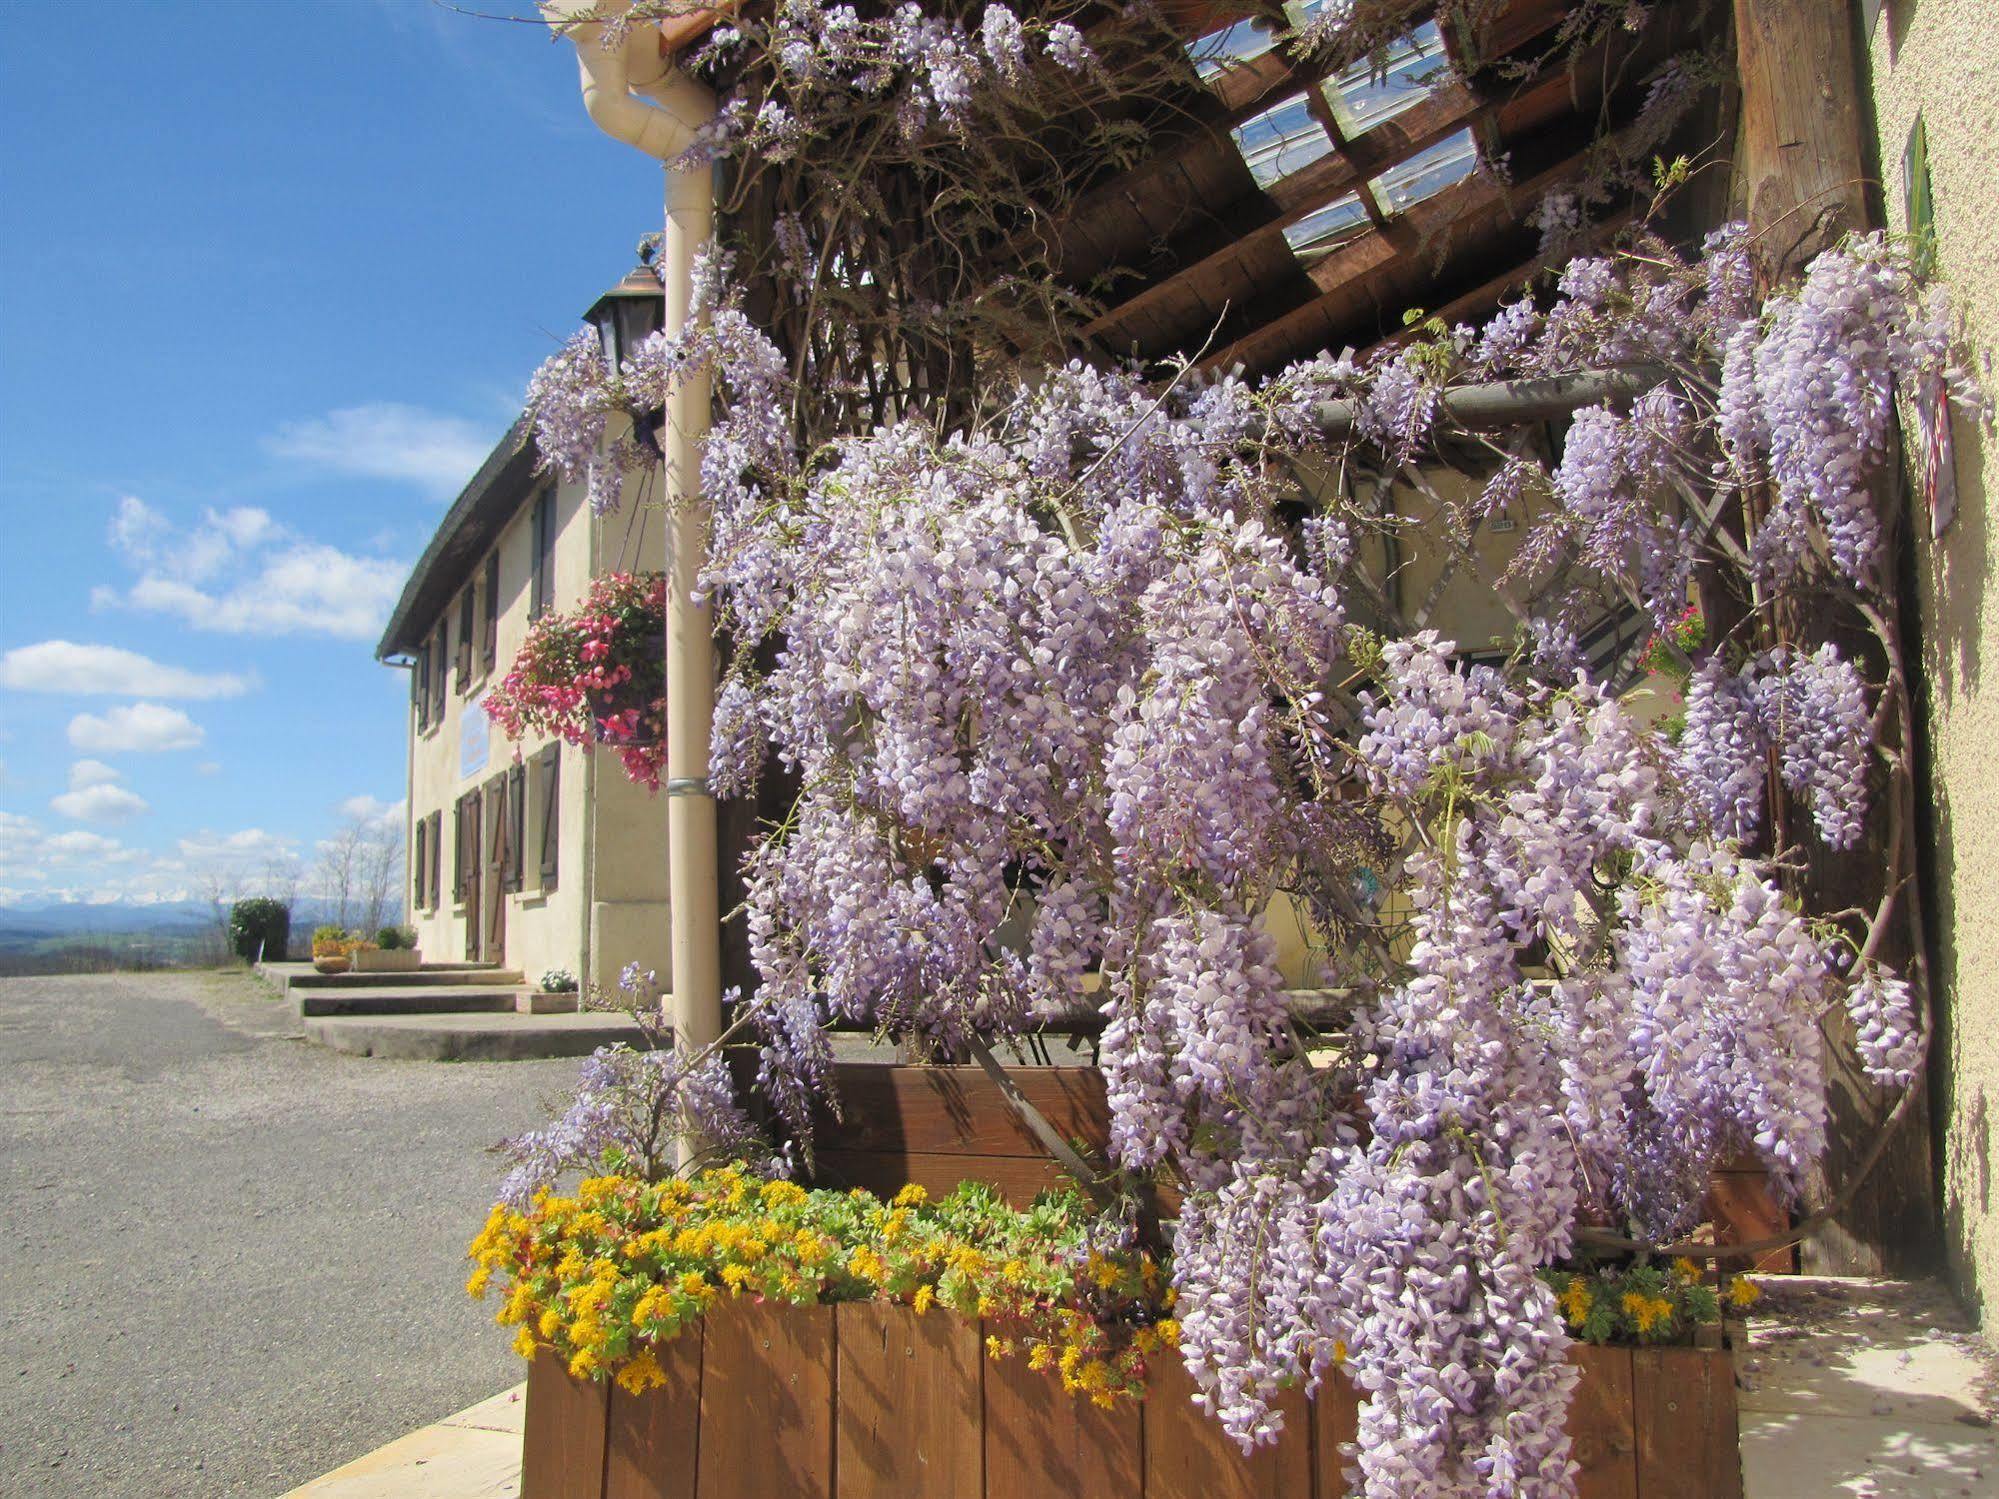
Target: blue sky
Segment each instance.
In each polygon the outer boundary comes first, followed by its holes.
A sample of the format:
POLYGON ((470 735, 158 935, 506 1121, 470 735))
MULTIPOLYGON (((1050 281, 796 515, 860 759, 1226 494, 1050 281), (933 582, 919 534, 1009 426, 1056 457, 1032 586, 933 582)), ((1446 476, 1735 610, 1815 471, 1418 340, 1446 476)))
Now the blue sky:
MULTIPOLYGON (((111 0, 80 29, 69 15, 11 26, 0 59, 0 653, 0 904, 33 903, 57 892, 98 899, 180 896, 210 867, 260 868, 275 854, 303 858, 348 815, 389 816, 403 794, 406 676, 371 659, 384 614, 452 496, 512 419, 528 376, 660 220, 659 168, 590 127, 578 101, 573 54, 534 26, 461 16, 428 0, 111 0)), ((529 15, 527 0, 468 6, 529 15)))

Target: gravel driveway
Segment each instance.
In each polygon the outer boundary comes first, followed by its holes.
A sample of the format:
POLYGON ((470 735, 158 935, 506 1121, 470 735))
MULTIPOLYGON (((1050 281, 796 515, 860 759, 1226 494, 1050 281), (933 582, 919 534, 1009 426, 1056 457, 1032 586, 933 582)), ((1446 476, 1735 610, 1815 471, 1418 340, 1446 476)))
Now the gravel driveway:
POLYGON ((496 1172, 483 1147, 540 1118, 539 1100, 575 1077, 576 1062, 431 1064, 347 1058, 302 1043, 289 1007, 245 974, 178 974, 0 979, 0 1477, 6 1497, 271 1496, 517 1381, 521 1369, 487 1309, 463 1296, 463 1246, 481 1222, 496 1172))

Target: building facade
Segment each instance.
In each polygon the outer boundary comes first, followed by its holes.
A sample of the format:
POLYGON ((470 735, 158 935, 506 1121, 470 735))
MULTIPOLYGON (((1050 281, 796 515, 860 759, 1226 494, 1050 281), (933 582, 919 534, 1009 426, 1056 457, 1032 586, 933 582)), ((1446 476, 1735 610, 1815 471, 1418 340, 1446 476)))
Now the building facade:
MULTIPOLYGON (((1999 995, 1999 791, 1992 747, 1999 738, 1999 681, 1985 677, 1985 662, 1999 662, 1999 593, 1995 593, 1990 495, 1999 491, 1999 449, 1975 421, 1939 412, 1932 393, 1906 393, 1922 408, 1908 430, 1914 569, 1908 584, 1920 625, 1920 657, 1912 662, 1925 700, 1928 887, 1937 1023, 1931 1062, 1945 1256, 1955 1284, 1982 1313, 1999 1293, 1999 995)), ((1926 235, 1934 245, 1934 271, 1965 316, 1968 341, 1976 351, 1999 351, 1999 66, 1991 58, 1996 9, 1989 0, 1888 0, 1863 6, 1880 202, 1888 230, 1926 235)))
POLYGON ((484 961, 520 970, 534 983, 550 968, 567 969, 585 983, 611 981, 632 960, 668 979, 668 905, 664 802, 628 781, 615 755, 601 755, 551 739, 508 740, 487 717, 484 694, 507 674, 532 622, 548 611, 575 608, 598 573, 659 568, 665 527, 637 494, 612 515, 593 516, 581 485, 538 471, 529 422, 524 418, 504 437, 455 502, 410 577, 377 651, 378 659, 409 672, 407 865, 409 914, 426 961, 484 961))

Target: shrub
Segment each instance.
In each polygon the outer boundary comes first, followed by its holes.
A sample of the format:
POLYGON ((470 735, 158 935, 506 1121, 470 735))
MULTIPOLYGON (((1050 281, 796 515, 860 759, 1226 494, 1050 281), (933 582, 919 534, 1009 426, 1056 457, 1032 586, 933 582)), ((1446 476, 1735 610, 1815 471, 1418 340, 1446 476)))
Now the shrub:
POLYGON ((230 912, 228 931, 230 949, 237 957, 253 962, 265 957, 280 961, 286 956, 290 926, 290 909, 286 902, 270 898, 249 898, 235 902, 230 912))
POLYGON ((414 949, 417 941, 415 932, 412 928, 400 926, 384 926, 376 933, 375 944, 380 950, 387 951, 414 949))
POLYGON ((313 958, 339 956, 345 956, 349 951, 348 935, 343 928, 333 924, 323 924, 314 930, 311 947, 313 958))
POLYGON ((578 992, 579 982, 575 975, 566 969, 557 967, 546 970, 540 981, 541 992, 552 994, 578 992))

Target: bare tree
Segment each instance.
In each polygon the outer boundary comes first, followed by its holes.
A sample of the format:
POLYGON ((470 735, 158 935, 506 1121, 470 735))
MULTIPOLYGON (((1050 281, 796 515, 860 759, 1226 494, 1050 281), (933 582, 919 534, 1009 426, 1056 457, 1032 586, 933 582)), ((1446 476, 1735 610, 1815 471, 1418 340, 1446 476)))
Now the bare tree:
POLYGON ((359 819, 344 824, 332 837, 320 842, 312 876, 313 892, 331 909, 333 921, 343 929, 351 928, 365 831, 359 819))
POLYGON ((371 934, 392 918, 399 919, 402 913, 400 898, 403 864, 403 841, 400 823, 378 817, 352 817, 329 838, 321 842, 312 880, 314 893, 332 909, 332 919, 341 926, 371 934))
POLYGON ((401 894, 403 877, 403 836, 400 824, 389 824, 379 819, 367 828, 358 853, 360 894, 365 902, 365 930, 371 933, 393 920, 400 925, 403 914, 401 894))

